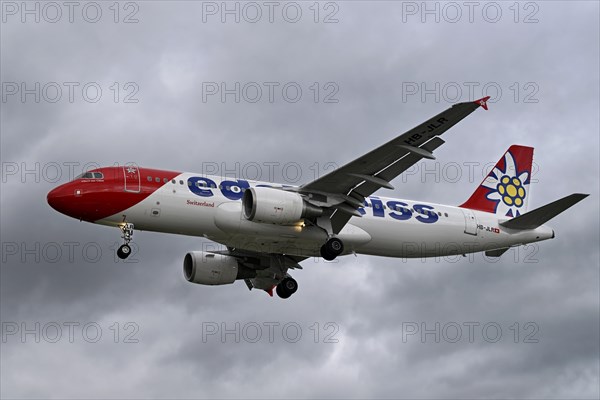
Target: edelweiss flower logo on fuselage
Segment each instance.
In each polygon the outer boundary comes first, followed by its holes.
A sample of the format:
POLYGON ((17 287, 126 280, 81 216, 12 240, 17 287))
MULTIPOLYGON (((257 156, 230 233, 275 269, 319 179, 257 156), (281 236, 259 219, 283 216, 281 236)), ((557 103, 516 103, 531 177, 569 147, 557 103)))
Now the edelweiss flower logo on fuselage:
POLYGON ((492 190, 487 194, 486 198, 492 201, 496 202, 495 213, 511 217, 520 215, 525 208, 529 184, 529 171, 524 171, 519 173, 513 157, 510 152, 506 152, 504 159, 504 171, 497 167, 494 167, 493 171, 481 185, 492 190))

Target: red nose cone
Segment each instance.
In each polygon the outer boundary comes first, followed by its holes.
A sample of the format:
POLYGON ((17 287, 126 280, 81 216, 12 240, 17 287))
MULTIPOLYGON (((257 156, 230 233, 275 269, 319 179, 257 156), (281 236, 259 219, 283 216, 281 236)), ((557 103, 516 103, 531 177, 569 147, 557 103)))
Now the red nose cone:
POLYGON ((66 189, 63 185, 54 189, 48 193, 47 197, 47 201, 50 206, 57 211, 66 215, 70 215, 70 207, 69 207, 72 202, 72 193, 68 194, 66 189))

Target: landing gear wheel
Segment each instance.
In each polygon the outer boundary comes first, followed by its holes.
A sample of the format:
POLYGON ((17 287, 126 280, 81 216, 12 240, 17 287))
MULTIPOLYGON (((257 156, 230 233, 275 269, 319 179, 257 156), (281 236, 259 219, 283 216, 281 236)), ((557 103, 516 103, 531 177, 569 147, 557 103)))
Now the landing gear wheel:
POLYGON ((128 244, 124 244, 118 248, 117 252, 117 256, 121 259, 125 259, 129 256, 131 252, 131 248, 130 247, 128 244))
POLYGON ((297 291, 298 287, 297 281, 290 277, 289 277, 282 280, 276 287, 276 292, 279 297, 285 299, 289 298, 293 294, 297 291))
POLYGON ((125 243, 118 248, 117 252, 117 256, 121 259, 126 259, 131 253, 131 248, 128 243, 132 241, 134 230, 134 225, 131 223, 127 223, 125 222, 119 226, 122 233, 122 237, 125 243))
POLYGON ((321 255, 325 260, 330 261, 334 260, 338 256, 342 253, 344 249, 343 242, 338 238, 333 237, 329 239, 321 248, 320 251, 321 255))

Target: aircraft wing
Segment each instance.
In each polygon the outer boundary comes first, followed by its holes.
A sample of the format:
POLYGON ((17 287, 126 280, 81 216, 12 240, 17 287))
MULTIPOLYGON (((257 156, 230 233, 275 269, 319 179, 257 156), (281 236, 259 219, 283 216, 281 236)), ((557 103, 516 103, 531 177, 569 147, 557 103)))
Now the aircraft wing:
POLYGON ((228 247, 227 250, 221 250, 207 251, 210 253, 225 255, 236 258, 238 262, 247 267, 256 270, 264 270, 275 266, 282 269, 302 269, 299 263, 309 257, 307 257, 259 252, 228 247))
POLYGON ((273 290, 284 278, 288 277, 287 269, 302 269, 299 263, 309 257, 269 253, 265 253, 228 247, 227 250, 208 251, 210 253, 219 254, 234 257, 237 261, 239 267, 244 267, 255 272, 244 278, 244 280, 249 290, 255 288, 264 290, 271 296, 273 296, 273 290))
POLYGON ((389 182, 423 158, 434 159, 432 152, 445 142, 439 136, 481 106, 487 110, 487 103, 489 96, 473 102, 458 103, 403 134, 347 164, 299 188, 300 192, 308 195, 308 199, 316 204, 329 207, 330 217, 333 233, 339 233, 352 216, 361 216, 357 209, 362 206, 366 198, 381 188, 394 189, 389 182))

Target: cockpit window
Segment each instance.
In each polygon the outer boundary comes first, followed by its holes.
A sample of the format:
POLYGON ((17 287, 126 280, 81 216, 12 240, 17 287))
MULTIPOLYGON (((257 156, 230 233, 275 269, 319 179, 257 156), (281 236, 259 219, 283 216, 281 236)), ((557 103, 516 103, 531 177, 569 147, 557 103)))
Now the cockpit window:
POLYGON ((81 174, 76 177, 75 176, 75 180, 80 179, 103 179, 103 174, 100 172, 86 172, 82 174, 81 174))

